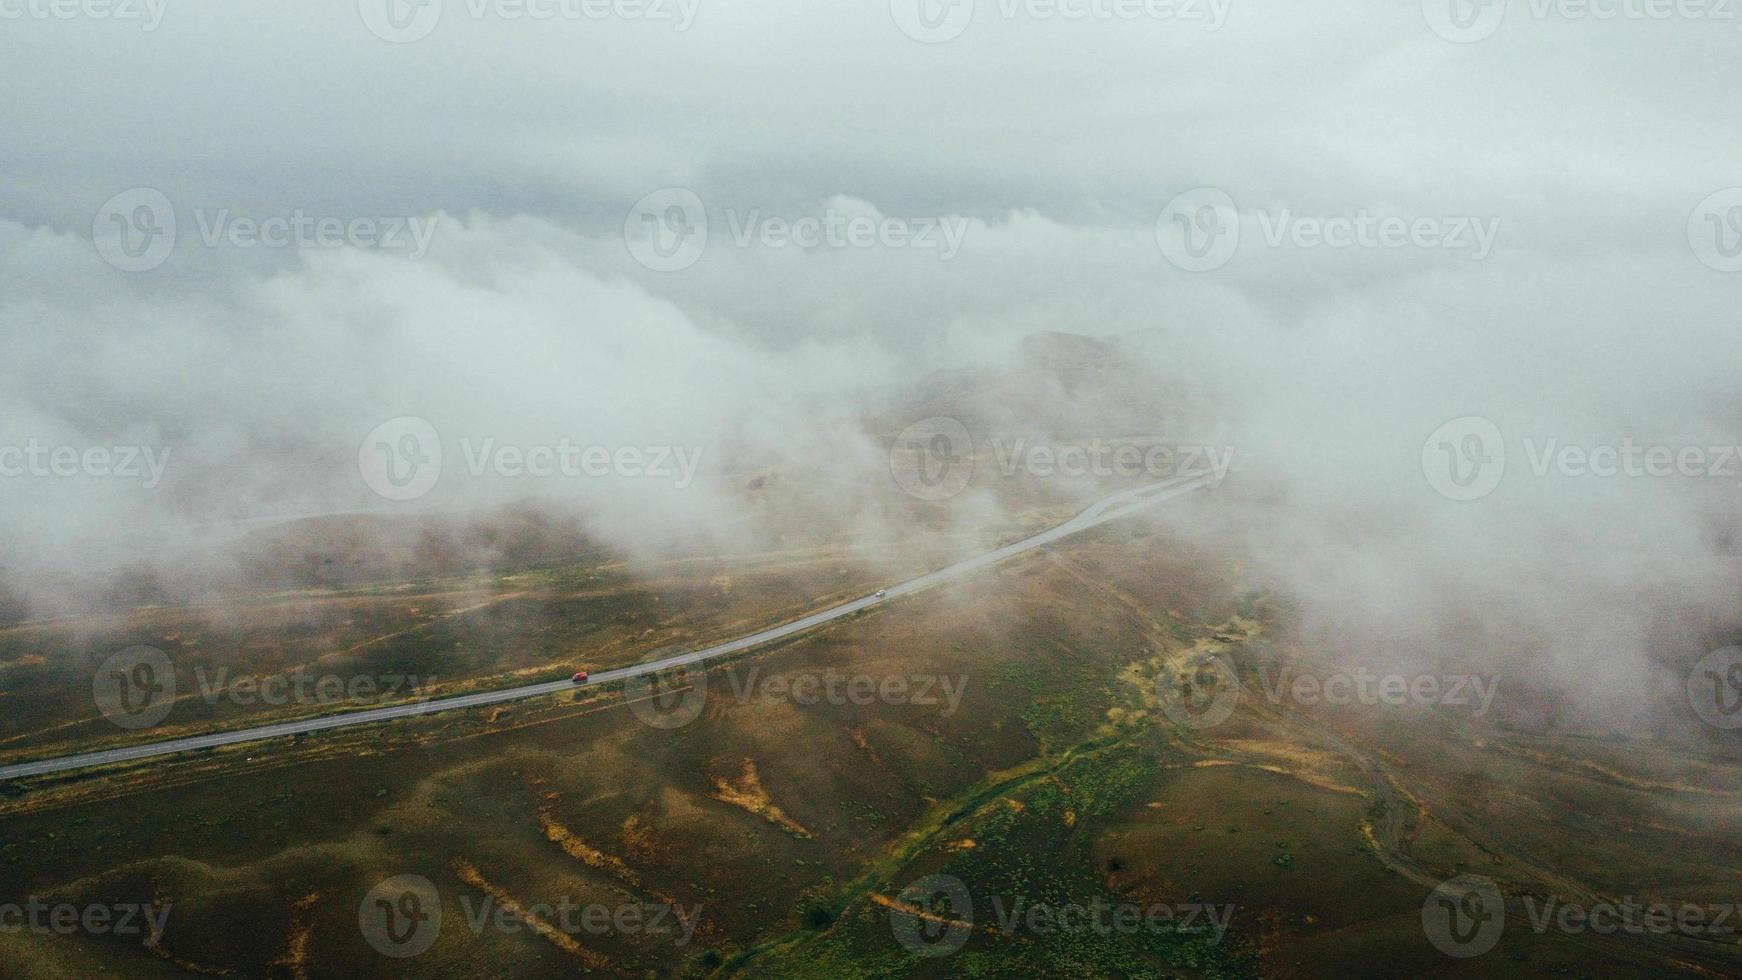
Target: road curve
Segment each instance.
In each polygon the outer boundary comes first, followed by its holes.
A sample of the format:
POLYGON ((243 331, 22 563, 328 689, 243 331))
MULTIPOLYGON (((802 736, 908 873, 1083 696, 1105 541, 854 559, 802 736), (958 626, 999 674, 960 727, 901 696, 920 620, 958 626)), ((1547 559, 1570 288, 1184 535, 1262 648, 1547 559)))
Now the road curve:
MULTIPOLYGON (((591 684, 608 683, 699 663, 777 640, 878 604, 971 574, 1003 560, 1217 482, 1214 473, 1178 477, 1115 494, 1098 501, 1067 522, 1030 537, 886 589, 884 598, 868 595, 778 626, 704 649, 591 675, 591 684)), ((515 701, 576 689, 572 681, 565 679, 520 687, 365 710, 41 760, 0 767, 0 780, 62 772, 178 753, 515 701)))

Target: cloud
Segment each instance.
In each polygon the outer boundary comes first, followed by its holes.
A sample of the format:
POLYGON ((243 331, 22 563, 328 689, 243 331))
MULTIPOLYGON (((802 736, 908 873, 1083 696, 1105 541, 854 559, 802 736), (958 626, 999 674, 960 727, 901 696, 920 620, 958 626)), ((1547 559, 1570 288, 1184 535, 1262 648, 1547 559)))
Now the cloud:
MULTIPOLYGON (((1218 393, 1250 464, 1245 485, 1183 510, 1300 597, 1326 645, 1403 658, 1472 655, 1537 664, 1571 687, 1587 668, 1607 697, 1649 681, 1666 644, 1665 618, 1724 620, 1733 613, 1734 480, 1534 475, 1525 444, 1717 446, 1737 439, 1735 279, 1700 262, 1687 237, 1692 209, 1714 191, 1737 185, 1734 32, 1712 22, 1629 23, 1512 16, 1491 39, 1460 46, 1434 36, 1416 5, 1318 10, 1272 0, 1235 4, 1225 25, 1045 21, 982 2, 961 38, 932 46, 905 37, 885 6, 705 5, 687 31, 644 21, 523 21, 450 3, 427 39, 396 45, 371 34, 351 4, 306 11, 249 0, 220 8, 172 7, 155 31, 84 21, 18 20, 0 77, 37 96, 0 103, 9 174, 0 199, 0 445, 174 446, 162 489, 109 477, 12 481, 2 502, 14 581, 134 547, 146 528, 275 514, 472 510, 534 500, 590 513, 592 532, 637 554, 704 540, 766 545, 775 520, 737 492, 745 468, 785 466, 816 488, 794 519, 899 535, 868 482, 882 450, 856 423, 871 394, 1004 352, 1015 338, 1051 329, 1101 336, 1160 330, 1162 372, 1218 393), (478 440, 521 447, 581 444, 701 446, 699 479, 682 489, 653 480, 449 478, 478 440), (350 243, 304 248, 206 246, 198 232, 219 216, 437 222, 426 258, 350 243), (832 210, 854 217, 957 223, 960 248, 779 246, 731 240, 730 220, 799 220, 832 210), (442 435, 448 469, 431 494, 396 510, 362 482, 355 457, 367 433, 404 415, 425 419, 442 435), (1493 223, 1494 250, 1269 244, 1263 230, 1285 220, 1320 228, 1362 216, 1493 223), (1436 494, 1422 470, 1423 442, 1446 421, 1486 417, 1510 448, 1506 477, 1485 500, 1458 503, 1436 494), (143 186, 173 202, 179 244, 161 267, 129 276, 102 262, 88 239, 104 201, 143 186), (1241 244, 1225 266, 1195 274, 1170 263, 1156 243, 1157 218, 1178 193, 1218 187, 1240 212, 1241 244), (622 235, 637 200, 664 186, 693 191, 713 224, 707 249, 679 272, 639 265, 622 235)), ((961 519, 1002 517, 989 497, 971 497, 961 519)))

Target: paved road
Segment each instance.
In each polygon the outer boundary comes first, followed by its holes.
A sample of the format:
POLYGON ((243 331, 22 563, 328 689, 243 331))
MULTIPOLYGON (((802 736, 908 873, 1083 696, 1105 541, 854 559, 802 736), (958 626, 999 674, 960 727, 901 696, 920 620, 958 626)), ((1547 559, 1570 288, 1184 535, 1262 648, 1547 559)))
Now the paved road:
MULTIPOLYGON (((1213 473, 1175 478, 1105 497, 1065 523, 1025 539, 897 585, 888 586, 884 599, 871 596, 857 599, 764 631, 704 649, 591 675, 591 684, 602 684, 694 664, 768 643, 890 600, 977 572, 995 563, 1214 483, 1213 473)), ((569 679, 514 688, 372 709, 62 757, 0 767, 0 780, 79 769, 184 752, 515 701, 576 689, 569 679)))

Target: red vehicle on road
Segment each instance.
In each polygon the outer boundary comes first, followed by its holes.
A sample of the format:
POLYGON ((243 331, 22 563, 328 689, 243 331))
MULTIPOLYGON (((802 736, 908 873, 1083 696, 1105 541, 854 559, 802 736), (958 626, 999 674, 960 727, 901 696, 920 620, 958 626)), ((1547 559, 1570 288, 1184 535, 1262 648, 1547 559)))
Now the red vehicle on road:
POLYGON ((589 673, 585 670, 579 670, 573 676, 571 681, 575 684, 584 684, 588 682, 589 678, 589 673))

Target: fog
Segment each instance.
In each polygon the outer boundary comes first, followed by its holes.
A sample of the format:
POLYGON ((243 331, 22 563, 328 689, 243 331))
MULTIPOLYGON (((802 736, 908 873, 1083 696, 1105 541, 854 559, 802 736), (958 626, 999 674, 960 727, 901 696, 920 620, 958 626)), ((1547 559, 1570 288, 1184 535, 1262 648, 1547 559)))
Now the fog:
MULTIPOLYGON (((1143 333, 1156 375, 1215 392, 1228 412, 1217 431, 1250 459, 1230 483, 1153 519, 1249 558, 1258 578, 1300 605, 1303 636, 1336 652, 1380 662, 1507 664, 1603 717, 1630 721, 1674 675, 1657 666, 1703 652, 1737 612, 1732 528, 1742 472, 1600 477, 1532 466, 1546 446, 1735 447, 1741 275, 1725 258, 1742 229, 1742 171, 1735 23, 1715 19, 1581 18, 1514 4, 1492 36, 1454 44, 1414 4, 1350 3, 1328 10, 1233 0, 1219 29, 1189 17, 1053 20, 982 1, 959 38, 927 45, 902 32, 913 11, 894 5, 699 4, 686 28, 650 15, 536 20, 450 0, 429 35, 399 44, 371 32, 360 4, 185 6, 170 0, 153 30, 127 20, 18 16, 0 24, 0 256, 0 446, 151 447, 169 451, 160 480, 84 474, 4 477, 5 587, 37 615, 61 608, 67 582, 128 561, 177 567, 243 522, 310 514, 467 515, 527 500, 583 515, 590 534, 629 554, 772 546, 774 530, 744 502, 742 476, 765 466, 800 474, 827 505, 804 513, 868 537, 909 534, 882 507, 888 448, 857 422, 870 405, 937 371, 1004 362, 1019 339, 1045 330, 1113 338, 1143 333), (680 447, 700 453, 693 476, 529 479, 466 470, 481 445, 554 446, 680 447), (1450 500, 1424 470, 1423 448, 1447 421, 1488 419, 1507 447, 1504 478, 1478 500, 1450 500), (440 483, 410 500, 384 498, 357 460, 379 425, 406 416, 429 421, 445 452, 440 483), (1170 250, 1170 201, 1206 186, 1224 191, 1238 216, 1238 250, 1202 272, 1170 250), (709 222, 707 246, 672 270, 651 269, 637 235, 644 199, 664 187, 692 191, 709 222), (161 192, 175 215, 174 250, 137 272, 92 242, 136 213, 138 187, 161 192), (1438 238, 1395 245, 1319 245, 1326 219, 1427 221, 1438 238), (812 218, 903 230, 862 244, 782 245, 767 220, 812 218), (273 246, 235 223, 298 216, 345 225, 338 238, 273 246)), ((977 489, 954 502, 959 527, 1009 520, 977 489)), ((1036 398, 1034 417, 1084 410, 1036 398)))

